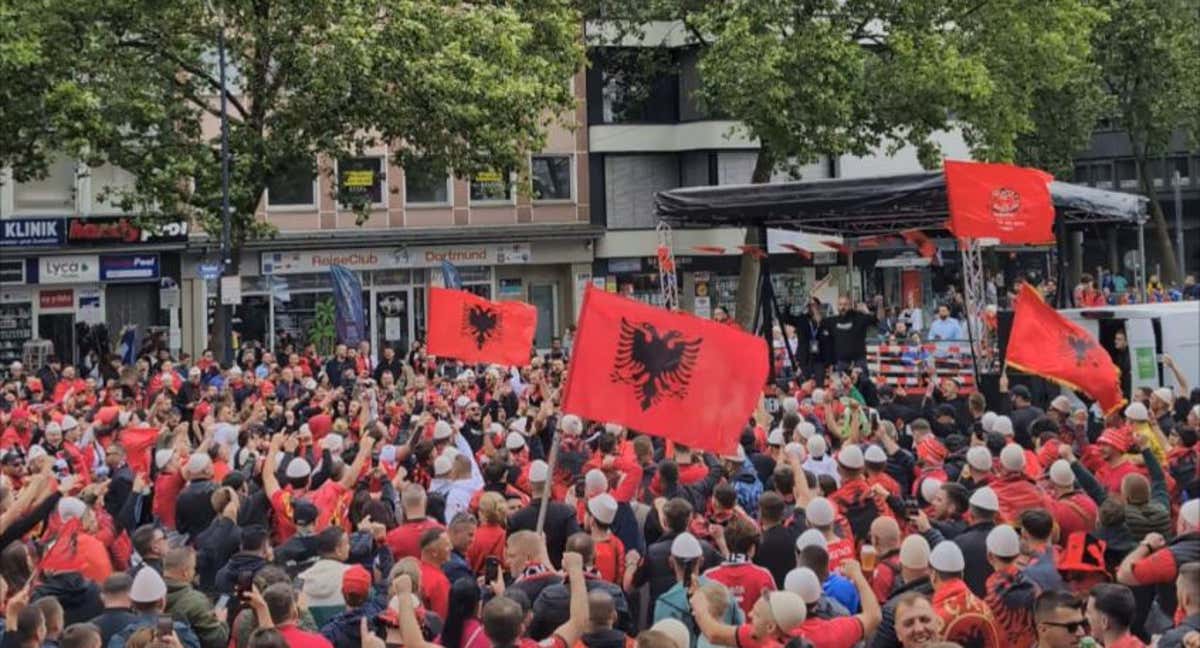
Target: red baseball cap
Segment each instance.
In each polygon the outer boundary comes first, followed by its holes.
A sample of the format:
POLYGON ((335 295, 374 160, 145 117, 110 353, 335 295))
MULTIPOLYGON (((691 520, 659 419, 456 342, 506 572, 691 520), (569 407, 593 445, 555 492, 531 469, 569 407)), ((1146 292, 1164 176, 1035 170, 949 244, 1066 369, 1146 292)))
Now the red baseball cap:
POLYGON ((343 595, 356 594, 360 596, 368 596, 372 583, 372 576, 363 566, 355 564, 343 572, 342 583, 342 591, 343 595))

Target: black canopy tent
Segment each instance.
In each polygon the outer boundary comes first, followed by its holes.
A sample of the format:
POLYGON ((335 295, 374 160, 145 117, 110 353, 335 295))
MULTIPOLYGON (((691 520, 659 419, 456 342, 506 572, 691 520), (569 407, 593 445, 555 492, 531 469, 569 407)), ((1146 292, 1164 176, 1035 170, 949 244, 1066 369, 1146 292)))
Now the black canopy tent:
MULTIPOLYGON (((939 171, 894 176, 766 184, 691 187, 657 193, 655 199, 657 215, 675 228, 745 227, 759 229, 764 246, 767 240, 766 230, 772 228, 841 236, 849 239, 898 233, 908 230, 944 230, 948 212, 945 178, 939 171)), ((1066 231, 1070 225, 1100 224, 1137 225, 1141 269, 1144 273, 1144 225, 1147 199, 1140 196, 1059 182, 1051 183, 1051 197, 1056 209, 1056 236, 1060 247, 1065 245, 1066 231)), ((763 260, 759 285, 760 309, 756 316, 771 347, 771 321, 777 310, 771 285, 768 259, 763 260)), ((1060 296, 1065 273, 1060 248, 1060 296)))

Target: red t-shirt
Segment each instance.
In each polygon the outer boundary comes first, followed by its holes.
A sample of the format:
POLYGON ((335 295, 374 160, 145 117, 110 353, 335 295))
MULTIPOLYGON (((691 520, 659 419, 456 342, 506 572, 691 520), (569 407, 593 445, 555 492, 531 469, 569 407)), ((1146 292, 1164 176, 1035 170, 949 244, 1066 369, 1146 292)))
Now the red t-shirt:
POLYGON ((608 539, 594 542, 595 552, 594 566, 604 580, 618 585, 622 583, 624 574, 625 548, 623 543, 617 536, 610 534, 608 539))
POLYGON ((703 572, 705 577, 725 585, 732 593, 744 613, 748 615, 764 591, 770 591, 774 589, 774 579, 770 572, 761 566, 745 561, 728 562, 703 572))
POLYGON ((753 635, 753 629, 751 624, 747 623, 741 625, 737 628, 735 636, 736 642, 738 648, 781 648, 783 644, 773 636, 757 639, 753 635))
POLYGON ((284 487, 277 491, 270 499, 274 516, 274 529, 276 544, 282 544, 294 536, 297 530, 292 518, 293 514, 293 502, 297 499, 303 499, 309 494, 305 491, 295 491, 290 487, 284 487))
POLYGON ((857 643, 864 638, 864 629, 858 618, 854 616, 845 616, 832 619, 822 619, 811 617, 790 632, 790 636, 806 638, 816 648, 851 648, 857 643))
POLYGON ((316 506, 319 512, 316 524, 316 531, 320 532, 332 525, 342 525, 347 518, 349 503, 353 495, 341 482, 328 478, 318 489, 309 496, 310 502, 316 506))
POLYGON ((1129 633, 1127 633, 1115 641, 1109 644, 1106 648, 1145 648, 1146 644, 1142 642, 1135 636, 1129 633))
POLYGON ((180 473, 160 473, 156 478, 154 484, 154 493, 152 507, 153 513, 166 528, 176 529, 176 500, 186 483, 180 473))
POLYGON ((504 527, 496 524, 485 523, 478 527, 472 543, 468 549, 467 558, 472 570, 476 573, 482 573, 484 569, 486 558, 492 556, 503 562, 506 543, 506 531, 504 527))
POLYGON ((1132 573, 1140 585, 1164 584, 1172 582, 1178 575, 1178 566, 1175 556, 1170 547, 1165 547, 1152 553, 1141 560, 1134 562, 1131 566, 1132 573))
POLYGON ((434 520, 427 518, 423 518, 419 520, 405 522, 389 532, 386 537, 386 541, 396 560, 408 557, 420 557, 420 537, 426 530, 434 528, 444 528, 441 524, 434 520))
POLYGON ((421 578, 421 598, 423 606, 437 614, 443 621, 447 618, 449 607, 449 599, 451 584, 441 569, 422 560, 420 564, 421 578))
POLYGON ((277 629, 284 639, 286 644, 293 648, 333 648, 333 644, 319 633, 312 633, 301 630, 293 623, 277 628, 277 629))
POLYGON ((844 561, 855 558, 855 551, 853 539, 847 538, 841 538, 836 541, 828 543, 827 550, 829 557, 829 568, 830 572, 836 571, 837 569, 844 561))

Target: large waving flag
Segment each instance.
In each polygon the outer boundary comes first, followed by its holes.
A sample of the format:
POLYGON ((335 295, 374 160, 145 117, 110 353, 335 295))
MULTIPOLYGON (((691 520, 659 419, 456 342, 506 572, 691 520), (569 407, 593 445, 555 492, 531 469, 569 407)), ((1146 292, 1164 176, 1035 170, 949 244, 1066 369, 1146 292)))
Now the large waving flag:
POLYGON ((1040 244, 1053 242, 1054 209, 1049 188, 1052 176, 1040 170, 1007 165, 946 160, 944 168, 950 217, 949 228, 958 239, 977 239, 992 238, 1008 244, 1040 244))
POLYGON ((485 362, 525 367, 529 362, 537 319, 536 309, 528 304, 514 301, 492 302, 465 291, 431 287, 429 298, 429 330, 427 342, 428 351, 431 355, 453 358, 468 362, 485 362))
POLYGON ((564 411, 595 420, 610 421, 700 449, 727 454, 735 448, 742 431, 762 395, 768 369, 765 340, 729 326, 686 314, 674 313, 588 287, 584 300, 571 360, 563 407, 564 411))
POLYGON ((1107 414, 1121 407, 1125 401, 1121 391, 1119 370, 1110 357, 1090 333, 1064 317, 1044 301, 1041 295, 1030 284, 1023 284, 1014 307, 1014 316, 1007 351, 1007 364, 1026 372, 1041 376, 1083 393, 1097 401, 1107 414))
POLYGON ((362 285, 356 273, 341 265, 331 265, 330 271, 336 314, 335 324, 338 342, 352 346, 367 338, 365 318, 362 300, 362 285))

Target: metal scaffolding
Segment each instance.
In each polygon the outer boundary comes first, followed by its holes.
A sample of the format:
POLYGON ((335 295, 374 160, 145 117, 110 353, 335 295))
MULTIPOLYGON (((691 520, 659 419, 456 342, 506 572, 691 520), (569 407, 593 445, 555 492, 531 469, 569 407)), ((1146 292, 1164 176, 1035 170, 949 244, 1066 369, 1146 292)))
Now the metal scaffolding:
POLYGON ((659 268, 660 291, 663 307, 673 311, 677 311, 679 306, 678 291, 678 281, 673 250, 672 232, 670 226, 661 220, 656 227, 657 244, 657 257, 659 268))

